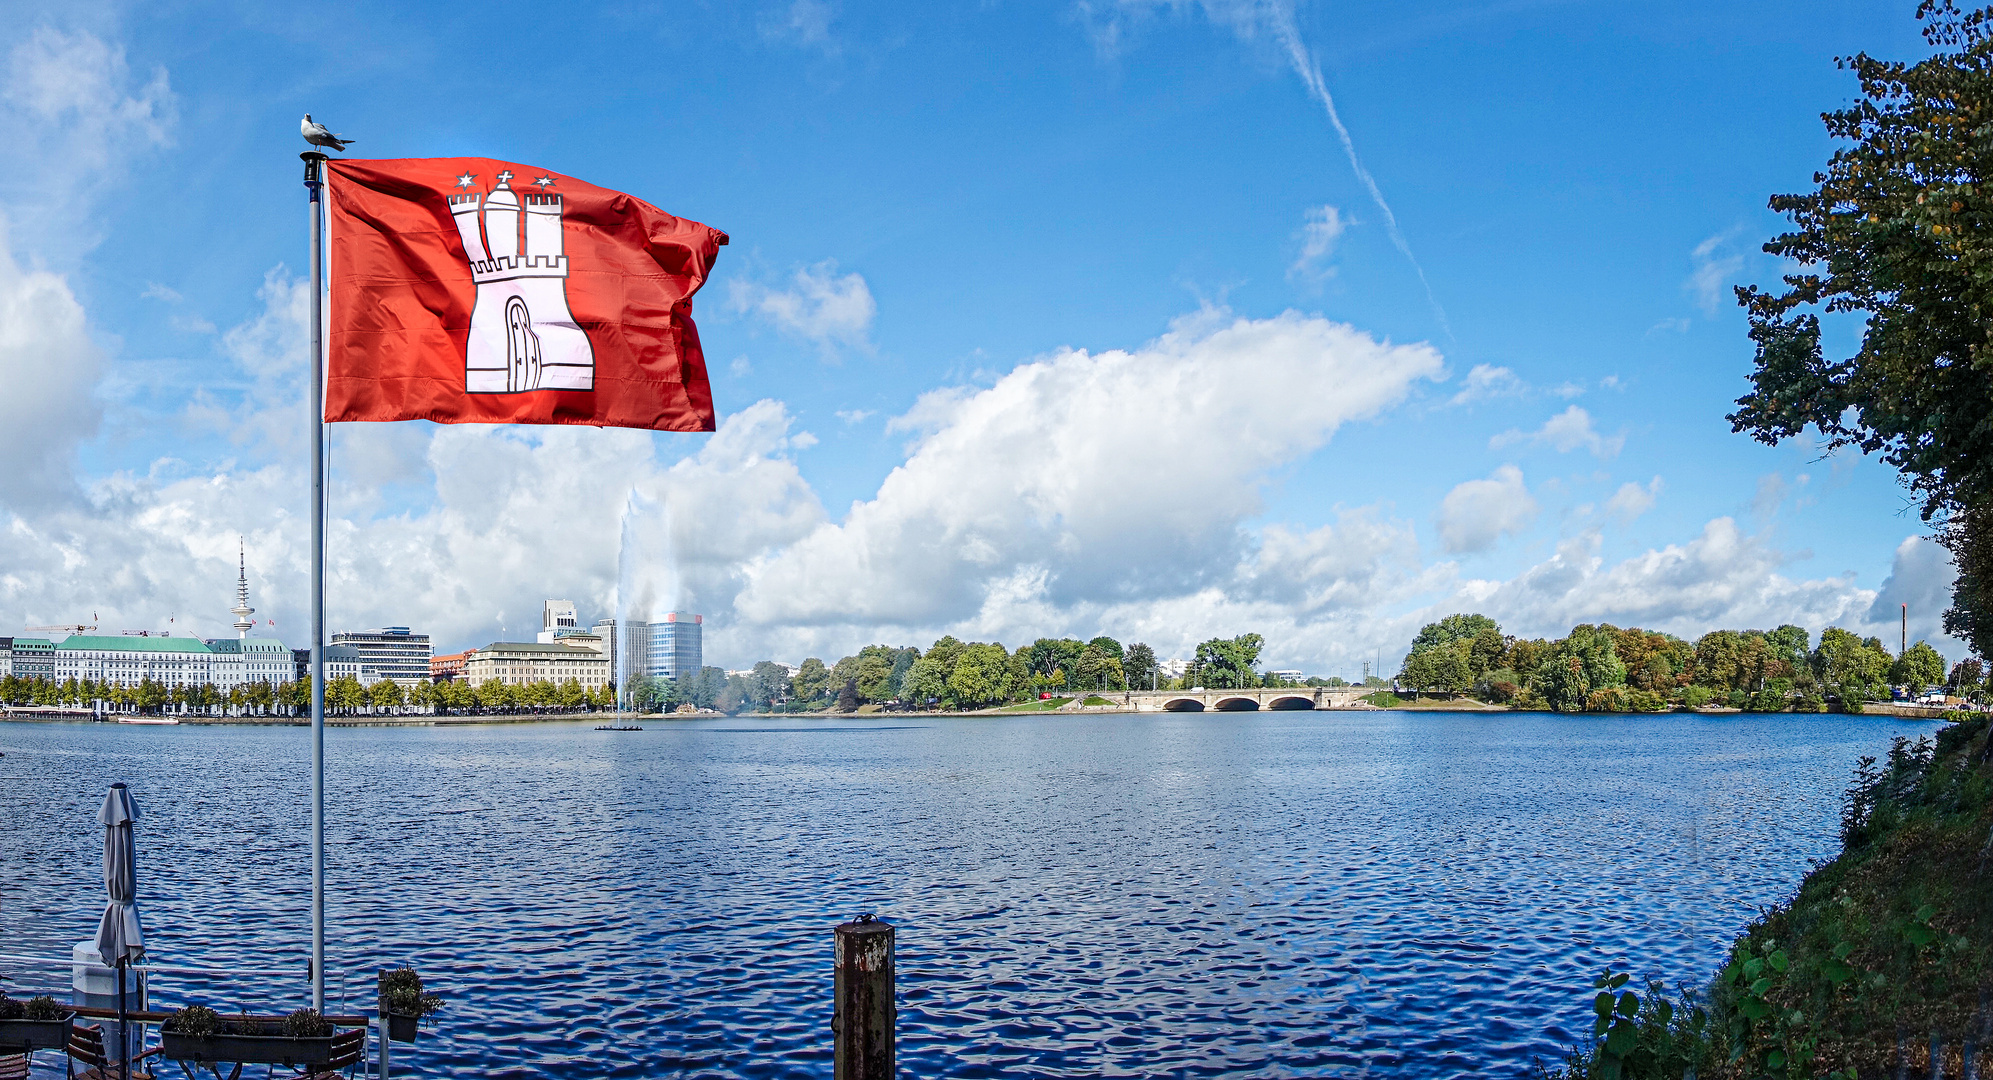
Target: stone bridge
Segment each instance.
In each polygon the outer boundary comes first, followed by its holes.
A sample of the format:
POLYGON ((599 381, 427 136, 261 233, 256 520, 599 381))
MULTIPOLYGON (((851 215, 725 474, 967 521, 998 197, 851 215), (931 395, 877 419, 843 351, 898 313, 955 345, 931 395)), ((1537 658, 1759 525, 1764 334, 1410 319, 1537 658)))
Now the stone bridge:
POLYGON ((1107 699, 1118 709, 1137 712, 1160 712, 1321 710, 1352 707, 1365 694, 1376 691, 1359 687, 1290 687, 1275 689, 1262 688, 1240 689, 1195 689, 1176 691, 1152 691, 1098 692, 1092 695, 1107 699))

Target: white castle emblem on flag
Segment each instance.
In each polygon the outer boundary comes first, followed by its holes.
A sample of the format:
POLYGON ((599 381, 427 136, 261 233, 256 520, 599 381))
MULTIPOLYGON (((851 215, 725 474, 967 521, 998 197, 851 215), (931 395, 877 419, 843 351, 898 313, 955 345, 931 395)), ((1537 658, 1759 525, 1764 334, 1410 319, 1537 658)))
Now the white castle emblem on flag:
MULTIPOLYGON (((510 170, 497 174, 498 186, 487 195, 472 193, 449 195, 448 202, 463 243, 477 291, 466 354, 466 390, 471 393, 513 393, 537 390, 593 390, 594 361, 591 344, 571 313, 565 292, 569 264, 563 248, 563 199, 555 193, 528 193, 522 198, 509 187, 510 170)), ((473 176, 459 178, 459 186, 469 187, 473 176)), ((552 180, 541 180, 542 191, 552 180)))

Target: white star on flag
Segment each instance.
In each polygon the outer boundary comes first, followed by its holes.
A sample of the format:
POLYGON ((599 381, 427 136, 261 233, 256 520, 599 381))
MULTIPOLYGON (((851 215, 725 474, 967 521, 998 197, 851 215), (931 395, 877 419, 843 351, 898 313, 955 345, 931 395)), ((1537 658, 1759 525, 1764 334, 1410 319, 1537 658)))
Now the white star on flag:
POLYGON ((548 176, 544 176, 534 181, 534 183, 539 186, 546 187, 554 185, 554 180, 548 176))
POLYGON ((475 175, 466 173, 459 177, 456 185, 461 188, 466 188, 472 185, 475 179, 475 175))

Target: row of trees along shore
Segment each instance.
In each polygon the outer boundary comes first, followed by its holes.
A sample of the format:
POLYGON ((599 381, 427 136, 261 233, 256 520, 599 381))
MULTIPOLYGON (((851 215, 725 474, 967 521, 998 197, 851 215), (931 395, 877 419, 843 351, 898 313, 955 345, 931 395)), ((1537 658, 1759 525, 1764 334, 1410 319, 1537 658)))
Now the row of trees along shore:
MULTIPOLYGON (((633 678, 629 698, 643 709, 670 709, 682 701, 728 713, 753 710, 779 712, 850 711, 869 705, 895 705, 909 708, 978 709, 1037 699, 1043 694, 1070 696, 1130 689, 1233 688, 1287 685, 1257 669, 1265 639, 1251 633, 1229 638, 1212 638, 1199 645, 1180 678, 1163 678, 1154 649, 1141 641, 1125 646, 1113 637, 1041 639, 1012 650, 1001 643, 965 642, 946 635, 926 648, 872 644, 831 664, 817 657, 806 658, 793 676, 785 665, 763 660, 742 676, 708 667, 682 687, 666 679, 633 678)), ((1304 685, 1345 685, 1341 679, 1309 679, 1304 685)))
MULTIPOLYGON (((1923 640, 1896 657, 1877 639, 1829 627, 1815 644, 1803 627, 1709 632, 1693 643, 1662 632, 1584 624, 1557 640, 1516 638, 1483 614, 1455 614, 1422 628, 1395 679, 1400 690, 1470 694, 1489 703, 1568 712, 1632 712, 1715 705, 1763 711, 1858 709, 1861 702, 1889 699, 1893 685, 1922 690, 1940 684, 1961 697, 1983 696, 1987 672, 1979 659, 1964 659, 1947 669, 1943 656, 1923 640)), ((1295 683, 1258 670, 1263 636, 1250 633, 1200 643, 1180 678, 1163 678, 1152 647, 1102 636, 1089 640, 1043 638, 1016 649, 944 636, 925 649, 871 644, 831 665, 809 657, 792 677, 787 666, 764 660, 744 675, 709 666, 682 680, 637 676, 625 703, 642 711, 668 711, 683 705, 726 713, 848 711, 875 704, 913 708, 978 709, 1037 699, 1123 690, 1347 685, 1339 678, 1311 678, 1295 683)), ((0 702, 113 712, 292 717, 309 709, 309 681, 190 687, 11 677, 0 679, 0 702)), ((576 680, 524 684, 444 682, 403 687, 386 679, 367 686, 349 675, 327 683, 326 706, 331 715, 547 713, 601 711, 616 707, 614 687, 585 688, 576 680)))
MULTIPOLYGON (((191 687, 169 686, 147 678, 133 685, 89 679, 54 680, 13 676, 0 679, 0 702, 17 706, 37 706, 132 714, 172 713, 222 717, 297 717, 309 713, 310 679, 279 683, 255 682, 238 685, 225 692, 211 683, 191 687)), ((463 682, 419 683, 407 688, 385 679, 364 687, 356 677, 348 675, 326 682, 327 715, 552 713, 598 711, 614 707, 613 690, 584 688, 576 679, 508 685, 494 681, 475 687, 463 682)))
POLYGON ((1862 702, 1890 699, 1893 686, 1918 694, 1939 685, 1958 697, 1978 699, 1986 692, 1986 668, 1978 658, 1965 658, 1947 668, 1945 658, 1924 640, 1893 656, 1880 640, 1829 627, 1815 644, 1805 628, 1788 624, 1772 630, 1716 630, 1692 642, 1666 633, 1604 624, 1579 625, 1561 639, 1524 639, 1504 634, 1495 620, 1479 614, 1454 614, 1421 629, 1396 678, 1401 689, 1469 693, 1481 700, 1520 708, 1572 712, 1634 712, 1717 705, 1764 712, 1821 711, 1831 705, 1857 712, 1862 702))
MULTIPOLYGON (((829 666, 821 658, 807 658, 793 677, 785 665, 763 660, 745 675, 710 666, 678 680, 636 675, 624 703, 641 711, 669 711, 684 705, 727 713, 750 711, 807 712, 901 703, 918 708, 977 709, 1036 699, 1042 694, 1069 695, 1139 688, 1233 688, 1284 685, 1276 678, 1256 671, 1264 640, 1258 633, 1210 639, 1199 646, 1181 678, 1162 678, 1153 648, 1142 642, 1124 646, 1112 637, 1041 639, 1012 651, 1000 643, 962 642, 946 635, 925 649, 871 644, 829 666)), ((63 681, 9 676, 0 680, 0 700, 9 704, 64 707, 110 712, 295 717, 309 710, 309 679, 278 684, 251 683, 223 692, 213 685, 172 688, 148 679, 134 685, 71 679, 63 681)), ((402 687, 385 679, 367 687, 347 675, 327 683, 326 706, 331 715, 418 713, 481 714, 601 711, 616 707, 615 688, 588 689, 574 680, 511 685, 491 681, 475 687, 460 681, 402 687)), ((1310 679, 1309 685, 1342 685, 1342 679, 1310 679)))

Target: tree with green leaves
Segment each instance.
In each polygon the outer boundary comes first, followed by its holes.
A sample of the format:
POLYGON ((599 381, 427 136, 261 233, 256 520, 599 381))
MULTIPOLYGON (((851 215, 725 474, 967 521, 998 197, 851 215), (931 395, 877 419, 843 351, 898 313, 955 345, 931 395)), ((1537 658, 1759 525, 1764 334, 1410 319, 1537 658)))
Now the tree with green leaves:
POLYGON ((1957 694, 1968 694, 1983 690, 1985 681, 1985 671, 1983 663, 1978 658, 1967 658, 1953 665, 1947 680, 1948 689, 1957 694))
POLYGON ((951 665, 947 661, 960 651, 946 652, 936 649, 932 649, 915 661, 904 678, 901 693, 902 699, 923 708, 931 704, 939 704, 949 693, 949 680, 952 673, 951 665))
POLYGON ((1730 418, 1734 429, 1772 445, 1817 429, 1829 451, 1849 447, 1881 457, 1916 495, 1959 570, 1945 627, 1984 655, 1993 651, 1993 378, 1993 142, 1984 135, 1993 100, 1993 44, 1986 10, 1960 14, 1948 0, 1924 0, 1916 11, 1934 55, 1912 64, 1859 55, 1841 61, 1859 81, 1859 99, 1823 116, 1829 134, 1840 142, 1810 191, 1774 196, 1769 203, 1795 226, 1766 244, 1763 250, 1796 266, 1780 290, 1740 289, 1757 355, 1750 388, 1730 418), (1820 314, 1858 316, 1863 323, 1859 347, 1849 355, 1826 357, 1820 320, 1820 314))
POLYGON ((1255 632, 1228 639, 1211 638, 1198 646, 1193 660, 1201 685, 1215 689, 1251 687, 1258 685, 1259 678, 1255 671, 1259 655, 1264 646, 1264 638, 1255 632))
POLYGON ((804 660, 792 682, 792 690, 795 700, 807 703, 817 702, 829 696, 831 683, 828 669, 820 658, 810 657, 804 660))
POLYGON ((1925 641, 1919 640, 1896 659, 1891 668, 1890 679, 1892 683, 1910 688, 1912 693, 1922 693, 1926 687, 1943 683, 1946 673, 1945 659, 1925 641))
POLYGON ((888 680, 888 692, 891 697, 897 699, 902 697, 906 675, 921 655, 920 650, 913 647, 906 647, 897 651, 888 680))
POLYGON ((1407 655, 1398 678, 1399 682, 1415 691, 1442 691, 1455 692, 1467 689, 1473 682, 1474 676, 1470 670, 1466 642, 1451 642, 1443 644, 1431 644, 1413 651, 1407 655))
POLYGON ((1040 638, 1029 647, 1029 669, 1034 680, 1041 686, 1066 686, 1076 683, 1078 661, 1086 649, 1086 644, 1071 638, 1058 639, 1040 638))
POLYGON ((1617 654, 1612 633, 1597 626, 1579 625, 1566 638, 1550 644, 1532 676, 1531 689, 1542 696, 1555 711, 1578 712, 1589 708, 1593 693, 1625 686, 1626 667, 1617 654))
POLYGON ((1436 622, 1425 625, 1412 642, 1412 651, 1435 646, 1448 645, 1470 640, 1485 631, 1492 631, 1499 637, 1500 629, 1495 620, 1480 614, 1457 614, 1447 616, 1436 622))
POLYGON ((1844 701, 1860 702, 1885 696, 1885 683, 1893 661, 1877 638, 1862 639, 1852 632, 1831 626, 1823 632, 1811 658, 1811 665, 1821 685, 1844 701))
POLYGON ((1122 663, 1124 678, 1130 689, 1151 689, 1158 671, 1157 659, 1152 648, 1145 643, 1138 642, 1128 646, 1122 663))
POLYGON ((1009 696, 1010 668, 1008 651, 1000 644, 972 643, 963 648, 947 680, 947 687, 956 705, 966 708, 974 708, 1001 703, 1009 696))
POLYGON ((381 679, 368 689, 367 697, 370 704, 378 711, 398 707, 404 704, 405 696, 400 685, 389 679, 381 679))
POLYGON ((1121 688, 1123 673, 1119 655, 1102 649, 1093 643, 1089 643, 1083 650, 1075 665, 1075 685, 1088 689, 1117 689, 1121 688))
POLYGON ((749 702, 758 707, 775 707, 788 698, 791 680, 788 670, 783 664, 765 660, 755 664, 749 677, 749 702))
POLYGON ((840 712, 850 713, 857 711, 861 700, 858 691, 856 677, 846 679, 838 694, 836 702, 836 709, 840 712))

